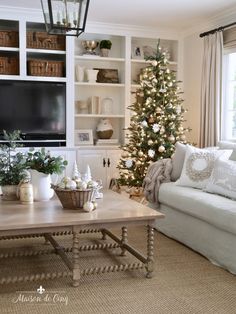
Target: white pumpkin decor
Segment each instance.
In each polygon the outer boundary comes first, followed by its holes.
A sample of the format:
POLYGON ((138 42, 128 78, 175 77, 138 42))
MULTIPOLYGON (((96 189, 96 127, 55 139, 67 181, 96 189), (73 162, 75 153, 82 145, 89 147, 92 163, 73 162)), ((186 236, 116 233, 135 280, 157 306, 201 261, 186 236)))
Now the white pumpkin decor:
POLYGON ((104 118, 100 120, 98 125, 97 126, 96 130, 97 136, 100 139, 110 139, 112 136, 113 132, 113 128, 111 123, 109 119, 104 118))

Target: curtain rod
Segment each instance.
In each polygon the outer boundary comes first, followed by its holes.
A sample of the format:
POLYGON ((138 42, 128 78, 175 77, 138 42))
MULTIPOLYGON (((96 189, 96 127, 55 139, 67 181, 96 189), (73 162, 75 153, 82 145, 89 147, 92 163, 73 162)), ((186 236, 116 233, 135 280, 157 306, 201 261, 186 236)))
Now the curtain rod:
POLYGON ((216 33, 214 32, 222 31, 226 28, 228 28, 232 26, 236 25, 236 22, 234 22, 229 24, 228 24, 224 26, 219 27, 206 32, 200 34, 199 36, 202 37, 212 34, 216 33))

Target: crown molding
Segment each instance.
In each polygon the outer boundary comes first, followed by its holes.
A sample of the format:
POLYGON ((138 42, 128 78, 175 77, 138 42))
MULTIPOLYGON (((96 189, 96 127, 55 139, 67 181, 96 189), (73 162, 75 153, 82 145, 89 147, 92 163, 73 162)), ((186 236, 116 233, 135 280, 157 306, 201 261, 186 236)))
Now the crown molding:
POLYGON ((181 33, 177 31, 173 31, 173 28, 153 27, 147 27, 135 25, 116 24, 108 23, 103 23, 94 21, 90 21, 88 20, 86 27, 86 31, 89 32, 95 33, 96 32, 101 32, 109 34, 115 34, 119 35, 123 34, 132 36, 143 37, 141 36, 147 37, 147 33, 149 38, 158 37, 168 39, 179 39, 181 33))
POLYGON ((224 25, 236 21, 236 6, 235 6, 221 12, 221 13, 215 15, 209 18, 205 19, 201 21, 196 21, 196 26, 191 27, 186 30, 181 32, 181 37, 184 38, 197 33, 201 33, 224 25))

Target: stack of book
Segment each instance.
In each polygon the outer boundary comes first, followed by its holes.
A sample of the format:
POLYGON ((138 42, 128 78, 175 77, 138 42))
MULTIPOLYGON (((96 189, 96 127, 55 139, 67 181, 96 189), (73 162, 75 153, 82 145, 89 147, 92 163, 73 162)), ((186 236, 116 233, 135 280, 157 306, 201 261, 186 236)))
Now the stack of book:
POLYGON ((105 145, 103 146, 108 145, 119 145, 119 143, 118 139, 99 139, 96 141, 96 145, 105 145))

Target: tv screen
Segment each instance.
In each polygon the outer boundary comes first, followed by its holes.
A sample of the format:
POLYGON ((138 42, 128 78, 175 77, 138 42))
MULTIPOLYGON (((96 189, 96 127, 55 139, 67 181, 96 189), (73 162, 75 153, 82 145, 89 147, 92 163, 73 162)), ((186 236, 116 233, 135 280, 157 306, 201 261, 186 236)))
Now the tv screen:
POLYGON ((56 139, 65 139, 66 127, 66 87, 65 83, 45 82, 13 81, 0 81, 0 131, 5 130, 11 132, 14 130, 19 130, 25 135, 25 139, 44 140, 55 138, 56 139))

